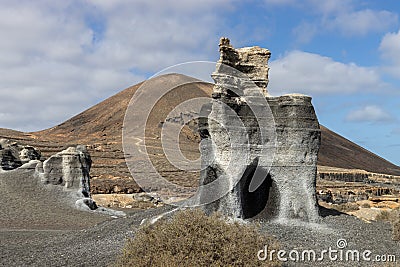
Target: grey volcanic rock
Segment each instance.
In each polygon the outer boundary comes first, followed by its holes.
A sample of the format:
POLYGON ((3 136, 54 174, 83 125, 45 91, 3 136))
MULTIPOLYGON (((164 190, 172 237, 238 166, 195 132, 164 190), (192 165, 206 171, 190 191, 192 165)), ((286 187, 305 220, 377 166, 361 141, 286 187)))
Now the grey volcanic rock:
POLYGON ((41 157, 41 152, 30 146, 24 146, 20 145, 16 142, 12 142, 8 140, 4 139, 0 139, 0 169, 5 170, 12 170, 20 167, 24 164, 32 160, 39 160, 41 157))
POLYGON ((276 149, 273 164, 269 174, 272 181, 272 191, 266 211, 268 215, 282 219, 298 218, 304 220, 315 221, 318 217, 316 193, 317 158, 320 145, 320 133, 319 124, 313 107, 311 103, 311 97, 297 94, 291 94, 278 97, 267 97, 268 102, 274 116, 277 135, 276 149))
MULTIPOLYGON (((220 58, 217 64, 217 69, 214 75, 221 72, 219 68, 223 68, 224 65, 229 66, 243 73, 253 82, 267 95, 268 75, 269 68, 268 65, 268 61, 272 53, 267 49, 256 46, 252 47, 247 47, 236 49, 231 46, 229 39, 224 37, 220 39, 219 49, 220 53, 220 58)), ((214 90, 218 88, 214 88, 214 90)))
MULTIPOLYGON (((92 161, 90 156, 85 146, 71 147, 63 151, 52 156, 43 162, 40 161, 41 153, 33 147, 29 146, 23 146, 5 139, 0 139, 0 186, 3 205, 2 213, 4 216, 0 219, 0 223, 7 221, 11 218, 22 223, 32 223, 31 219, 35 218, 37 225, 42 225, 38 221, 47 221, 55 214, 59 214, 64 212, 71 213, 78 213, 74 210, 87 211, 95 211, 102 214, 113 216, 125 216, 125 213, 121 211, 116 211, 98 206, 90 196, 89 173, 92 161), (31 214, 40 211, 36 217, 31 214), (74 211, 71 210, 72 206, 74 211)), ((64 224, 63 220, 58 218, 52 218, 59 221, 62 226, 64 224)), ((76 224, 80 224, 85 223, 76 221, 76 224)), ((9 225, 15 226, 15 221, 9 225)), ((60 218, 65 216, 55 216, 60 218)))
POLYGON ((212 76, 215 82, 213 93, 213 102, 203 107, 199 127, 200 135, 203 139, 201 148, 203 169, 200 180, 199 203, 206 204, 204 208, 207 212, 220 211, 227 215, 240 218, 258 217, 263 218, 298 219, 314 222, 318 217, 315 190, 317 157, 320 144, 320 128, 310 97, 297 94, 274 97, 270 96, 266 89, 268 82, 268 60, 271 54, 269 50, 257 47, 234 49, 227 38, 220 38, 220 59, 212 76))
POLYGON ((75 206, 82 210, 94 210, 98 209, 98 207, 95 201, 91 198, 81 198, 83 199, 79 199, 75 202, 75 206))
POLYGON ((43 162, 38 164, 35 171, 36 175, 40 178, 42 183, 65 186, 66 188, 77 189, 86 197, 90 197, 90 178, 89 174, 92 162, 89 154, 85 146, 79 146, 75 147, 70 147, 67 149, 52 156, 43 162))
POLYGON ((40 151, 36 150, 34 147, 30 146, 24 146, 22 150, 19 153, 19 158, 22 164, 23 164, 27 163, 32 160, 40 160, 41 156, 41 155, 40 151))

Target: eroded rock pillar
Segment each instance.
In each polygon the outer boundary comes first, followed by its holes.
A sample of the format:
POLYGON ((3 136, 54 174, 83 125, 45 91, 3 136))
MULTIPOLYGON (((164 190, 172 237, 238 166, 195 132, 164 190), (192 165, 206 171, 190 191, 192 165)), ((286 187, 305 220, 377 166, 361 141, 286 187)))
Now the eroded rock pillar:
POLYGON ((203 167, 201 174, 200 185, 206 185, 214 182, 215 186, 208 190, 200 189, 199 198, 207 213, 218 211, 233 217, 244 218, 260 217, 265 218, 298 219, 306 221, 315 221, 318 217, 318 212, 315 194, 316 168, 320 139, 319 124, 309 96, 296 94, 274 97, 270 96, 267 92, 270 51, 259 47, 251 47, 234 49, 227 38, 220 38, 220 58, 216 67, 216 71, 212 74, 215 84, 212 96, 214 100, 211 104, 204 106, 202 112, 207 118, 199 121, 200 135, 206 145, 201 148, 203 167), (217 200, 207 203, 210 194, 221 195, 217 200))

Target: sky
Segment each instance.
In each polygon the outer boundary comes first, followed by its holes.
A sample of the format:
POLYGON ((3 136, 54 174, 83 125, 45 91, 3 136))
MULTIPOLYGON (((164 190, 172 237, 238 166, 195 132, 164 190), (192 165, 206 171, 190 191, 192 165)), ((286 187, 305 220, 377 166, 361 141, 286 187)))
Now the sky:
POLYGON ((400 165, 400 9, 400 0, 305 0, 301 1, 291 0, 202 0, 161 0, 80 0, 60 1, 0 0, 0 127, 26 131, 36 131, 54 126, 111 96, 125 88, 137 83, 172 65, 192 61, 218 61, 218 43, 221 36, 229 37, 234 47, 252 46, 256 45, 269 49, 271 53, 268 91, 273 95, 288 93, 303 93, 313 97, 313 101, 320 123, 356 143, 394 163, 400 165))

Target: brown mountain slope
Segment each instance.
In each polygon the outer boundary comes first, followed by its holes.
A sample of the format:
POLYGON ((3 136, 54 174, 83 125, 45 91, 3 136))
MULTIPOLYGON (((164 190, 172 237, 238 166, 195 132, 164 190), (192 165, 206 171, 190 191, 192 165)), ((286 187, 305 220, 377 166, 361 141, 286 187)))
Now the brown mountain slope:
POLYGON ((362 169, 371 172, 396 175, 400 175, 400 167, 395 165, 371 152, 352 142, 330 130, 323 126, 321 126, 322 135, 322 142, 319 154, 318 164, 321 165, 349 169, 362 169))
POLYGON ((148 123, 152 127, 157 127, 158 123, 162 121, 167 113, 176 105, 188 99, 199 97, 207 97, 211 95, 212 85, 205 83, 184 75, 168 74, 133 86, 126 89, 79 114, 59 125, 45 130, 33 133, 32 134, 41 138, 57 141, 75 141, 79 142, 86 141, 92 141, 96 142, 100 140, 115 141, 120 142, 121 136, 121 131, 126 110, 131 99, 139 87, 143 85, 147 87, 157 88, 159 87, 174 88, 174 90, 161 99, 158 104, 154 107, 154 111, 150 117, 148 123), (191 83, 175 88, 178 83, 191 83))
MULTIPOLYGON (((32 145, 41 150, 43 155, 47 157, 71 145, 84 144, 88 146, 93 162, 91 174, 94 178, 114 178, 119 177, 124 179, 133 180, 126 166, 122 146, 122 130, 125 113, 130 100, 137 90, 144 83, 141 83, 128 88, 79 114, 59 125, 45 130, 29 133, 23 133, 6 129, 0 129, 0 138, 13 139, 22 143, 32 145)), ((186 100, 199 97, 207 97, 211 95, 212 86, 208 83, 200 82, 193 78, 181 75, 170 74, 146 81, 145 85, 154 88, 174 88, 169 92, 154 106, 147 122, 146 142, 152 160, 164 176, 171 180, 179 179, 182 184, 192 185, 196 183, 197 173, 184 174, 185 180, 181 179, 183 172, 171 166, 163 155, 159 138, 161 134, 159 125, 173 108, 186 100), (185 84, 177 87, 176 84, 185 84)), ((198 138, 186 127, 184 129, 183 150, 187 151, 186 155, 193 158, 198 153, 198 138)))
MULTIPOLYGON (((125 163, 122 147, 122 128, 126 109, 133 95, 142 84, 140 83, 124 90, 55 127, 34 133, 23 133, 5 129, 0 129, 0 138, 14 139, 22 143, 36 146, 47 156, 53 154, 70 145, 79 143, 88 145, 93 160, 92 177, 97 178, 113 178, 118 177, 133 181, 125 163)), ((176 181, 184 185, 193 185, 197 184, 198 173, 184 173, 170 165, 163 154, 160 142, 160 124, 174 107, 185 100, 197 97, 207 97, 211 95, 212 84, 195 82, 182 85, 165 95, 154 107, 149 117, 146 135, 146 144, 150 144, 148 150, 152 160, 164 176, 172 181, 176 181)), ((373 172, 400 175, 400 168, 329 130, 322 126, 322 144, 319 156, 319 165, 351 169, 362 169, 373 172)), ((183 130, 182 147, 184 154, 192 158, 199 157, 198 144, 199 138, 185 126, 183 130)), ((195 81, 194 79, 183 75, 169 74, 146 82, 146 86, 154 88, 173 86, 181 82, 195 81)))

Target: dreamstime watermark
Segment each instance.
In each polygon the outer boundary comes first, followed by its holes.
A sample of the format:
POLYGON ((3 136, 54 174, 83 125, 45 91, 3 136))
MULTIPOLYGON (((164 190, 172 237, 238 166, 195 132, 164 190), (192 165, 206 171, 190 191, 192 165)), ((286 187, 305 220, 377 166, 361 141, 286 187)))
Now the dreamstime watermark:
POLYGON ((310 250, 300 250, 294 249, 289 251, 285 250, 279 250, 271 249, 270 251, 267 244, 265 247, 257 252, 257 258, 261 261, 275 261, 277 260, 281 262, 319 262, 324 261, 339 262, 387 262, 392 263, 396 262, 396 255, 390 254, 376 254, 375 256, 371 250, 360 250, 348 248, 348 244, 346 239, 339 239, 336 243, 336 247, 330 247, 326 249, 318 250, 308 249, 310 250))

